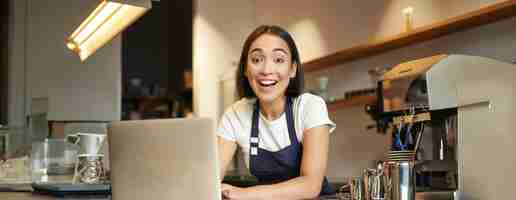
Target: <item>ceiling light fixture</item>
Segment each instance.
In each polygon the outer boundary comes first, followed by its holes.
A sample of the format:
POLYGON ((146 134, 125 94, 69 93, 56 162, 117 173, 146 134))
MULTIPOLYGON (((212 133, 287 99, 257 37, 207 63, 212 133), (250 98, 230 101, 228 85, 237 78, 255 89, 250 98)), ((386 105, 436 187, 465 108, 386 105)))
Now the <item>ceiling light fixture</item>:
POLYGON ((96 8, 80 25, 71 35, 66 41, 66 46, 80 56, 81 61, 84 61, 98 49, 111 40, 139 18, 147 11, 151 8, 151 0, 102 0, 96 8))

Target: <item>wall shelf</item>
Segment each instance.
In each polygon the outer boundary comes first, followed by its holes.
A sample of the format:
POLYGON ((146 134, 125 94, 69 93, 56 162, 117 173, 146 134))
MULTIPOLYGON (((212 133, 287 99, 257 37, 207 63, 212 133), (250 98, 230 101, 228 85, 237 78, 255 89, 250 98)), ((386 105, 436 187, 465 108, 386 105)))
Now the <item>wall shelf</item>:
POLYGON ((360 44, 349 48, 338 51, 329 55, 325 56, 303 63, 303 68, 305 72, 310 72, 332 68, 338 64, 353 60, 378 54, 387 51, 436 38, 448 34, 476 27, 500 20, 510 17, 516 16, 516 0, 508 0, 497 3, 457 16, 422 27, 416 28, 409 32, 402 33, 397 35, 381 39, 373 40, 364 44, 360 44))
POLYGON ((364 95, 366 96, 362 96, 352 97, 348 99, 341 99, 328 103, 327 107, 329 112, 335 112, 340 109, 359 105, 374 104, 377 100, 376 96, 370 95, 364 95))

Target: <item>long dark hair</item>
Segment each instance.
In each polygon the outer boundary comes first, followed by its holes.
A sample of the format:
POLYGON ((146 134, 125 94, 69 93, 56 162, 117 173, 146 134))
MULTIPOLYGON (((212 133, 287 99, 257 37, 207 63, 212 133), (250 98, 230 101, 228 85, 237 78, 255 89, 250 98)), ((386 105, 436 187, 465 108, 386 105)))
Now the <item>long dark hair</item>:
POLYGON ((246 76, 245 75, 248 56, 249 50, 251 45, 256 39, 262 35, 266 34, 270 34, 275 35, 279 37, 284 40, 287 44, 291 53, 292 65, 297 65, 296 74, 294 78, 290 78, 288 87, 285 93, 286 96, 296 97, 303 93, 304 81, 303 71, 301 66, 299 53, 296 45, 291 35, 286 31, 282 28, 277 26, 271 25, 262 25, 254 30, 247 38, 244 44, 238 67, 236 83, 238 90, 238 94, 239 98, 247 97, 248 98, 256 97, 256 95, 252 89, 246 76))

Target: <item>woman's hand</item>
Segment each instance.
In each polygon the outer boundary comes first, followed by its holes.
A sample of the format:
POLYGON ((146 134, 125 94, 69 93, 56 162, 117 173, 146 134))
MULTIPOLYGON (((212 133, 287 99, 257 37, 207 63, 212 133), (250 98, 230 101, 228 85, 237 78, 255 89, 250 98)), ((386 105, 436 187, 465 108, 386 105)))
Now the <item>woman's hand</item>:
POLYGON ((224 184, 224 182, 221 186, 222 196, 224 200, 241 200, 246 199, 244 189, 227 184, 224 184))

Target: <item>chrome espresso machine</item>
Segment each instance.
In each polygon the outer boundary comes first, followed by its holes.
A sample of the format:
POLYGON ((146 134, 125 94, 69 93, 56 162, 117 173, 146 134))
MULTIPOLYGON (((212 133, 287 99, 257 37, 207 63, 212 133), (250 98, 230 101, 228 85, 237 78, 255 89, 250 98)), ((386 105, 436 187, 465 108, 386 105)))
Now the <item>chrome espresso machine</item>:
MULTIPOLYGON (((465 200, 502 199, 514 199, 514 190, 509 181, 516 179, 516 157, 512 156, 512 152, 516 152, 516 134, 512 129, 512 117, 516 115, 516 65, 482 57, 459 55, 437 55, 400 64, 385 73, 378 83, 377 95, 378 99, 376 105, 371 105, 366 109, 376 122, 377 131, 392 134, 392 146, 386 159, 398 164, 406 160, 413 160, 408 175, 400 173, 392 175, 394 168, 390 169, 391 176, 407 176, 406 180, 397 182, 399 191, 392 192, 385 199, 397 200, 414 199, 415 193, 437 191, 449 193, 451 198, 465 200)), ((391 181, 390 191, 397 185, 391 181)))

